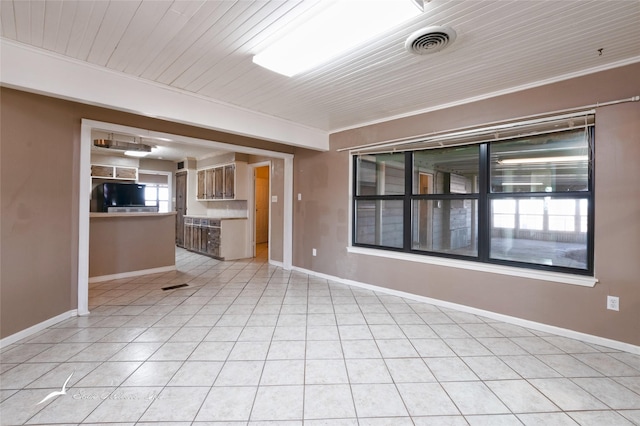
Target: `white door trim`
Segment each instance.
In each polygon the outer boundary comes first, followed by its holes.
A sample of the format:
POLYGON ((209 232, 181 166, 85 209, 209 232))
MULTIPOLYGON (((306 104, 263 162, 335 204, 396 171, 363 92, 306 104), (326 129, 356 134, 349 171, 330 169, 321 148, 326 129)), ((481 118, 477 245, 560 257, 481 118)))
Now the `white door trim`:
POLYGON ((91 188, 91 167, 90 163, 91 141, 91 131, 92 127, 88 121, 83 119, 81 126, 81 137, 79 163, 80 174, 79 191, 79 211, 78 220, 79 224, 78 259, 78 289, 77 293, 78 297, 78 305, 77 309, 78 315, 89 315, 88 296, 89 266, 89 233, 90 223, 89 219, 91 188))

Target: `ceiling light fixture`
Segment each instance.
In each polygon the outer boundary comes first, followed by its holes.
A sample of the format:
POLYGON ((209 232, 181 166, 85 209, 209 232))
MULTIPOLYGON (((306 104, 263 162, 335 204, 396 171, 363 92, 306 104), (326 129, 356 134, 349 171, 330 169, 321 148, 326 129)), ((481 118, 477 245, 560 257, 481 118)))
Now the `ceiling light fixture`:
POLYGON ((124 151, 127 156, 126 152, 131 152, 144 153, 142 154, 137 154, 137 156, 143 156, 149 154, 152 150, 152 145, 142 144, 142 139, 140 139, 140 143, 135 143, 135 136, 133 142, 129 142, 117 140, 114 138, 113 134, 109 134, 108 139, 94 139, 93 143, 95 147, 124 151))
POLYGON ((124 154, 125 156, 136 157, 144 157, 148 155, 149 153, 150 152, 142 151, 125 151, 124 154))
POLYGON ((330 5, 279 38, 263 51, 253 57, 253 63, 283 75, 290 77, 324 63, 337 56, 421 13, 413 0, 383 0, 371 1, 337 0, 330 3, 330 5))
POLYGON ((580 155, 578 156, 567 156, 549 157, 527 158, 519 158, 497 160, 500 165, 526 164, 553 163, 570 162, 588 161, 588 155, 580 155))

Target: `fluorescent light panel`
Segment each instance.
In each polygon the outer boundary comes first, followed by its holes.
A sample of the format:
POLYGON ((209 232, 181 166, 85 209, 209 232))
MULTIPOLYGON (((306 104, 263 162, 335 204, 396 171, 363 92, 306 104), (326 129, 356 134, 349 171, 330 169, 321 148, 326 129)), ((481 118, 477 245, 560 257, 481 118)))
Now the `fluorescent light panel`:
POLYGON ((253 62, 265 68, 289 77, 313 68, 328 61, 399 24, 422 13, 411 0, 372 0, 368 1, 348 0, 335 0, 327 7, 293 29, 263 51, 253 57, 253 62))
POLYGON ((126 151, 125 150, 124 155, 134 157, 144 157, 148 155, 150 153, 146 151, 126 151))
POLYGON ((566 156, 550 157, 528 158, 521 158, 507 159, 499 160, 498 163, 503 165, 516 164, 525 164, 548 163, 571 162, 588 161, 588 155, 581 155, 579 156, 566 156))

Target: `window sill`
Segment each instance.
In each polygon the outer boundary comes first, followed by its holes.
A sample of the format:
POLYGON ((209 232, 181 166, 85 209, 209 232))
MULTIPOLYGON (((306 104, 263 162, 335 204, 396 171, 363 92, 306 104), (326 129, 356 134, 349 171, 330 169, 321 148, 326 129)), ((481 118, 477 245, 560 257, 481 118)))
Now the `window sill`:
POLYGON ((521 268, 498 265, 454 259, 444 258, 433 256, 419 255, 352 246, 347 248, 348 253, 367 255, 435 265, 456 268, 513 276, 580 286, 589 287, 594 287, 598 280, 594 277, 521 268))

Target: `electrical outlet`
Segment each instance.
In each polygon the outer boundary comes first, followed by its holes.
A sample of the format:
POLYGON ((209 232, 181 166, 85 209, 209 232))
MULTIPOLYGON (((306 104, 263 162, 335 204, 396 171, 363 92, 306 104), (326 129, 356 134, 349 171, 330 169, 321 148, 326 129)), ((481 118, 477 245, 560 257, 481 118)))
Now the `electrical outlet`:
POLYGON ((299 193, 297 195, 297 200, 300 201, 302 200, 302 195, 303 194, 299 193))
POLYGON ((615 296, 607 296, 607 309, 610 310, 619 311, 619 297, 615 296))
POLYGON ((312 256, 316 256, 317 255, 317 251, 316 248, 313 248, 312 251, 312 256))

